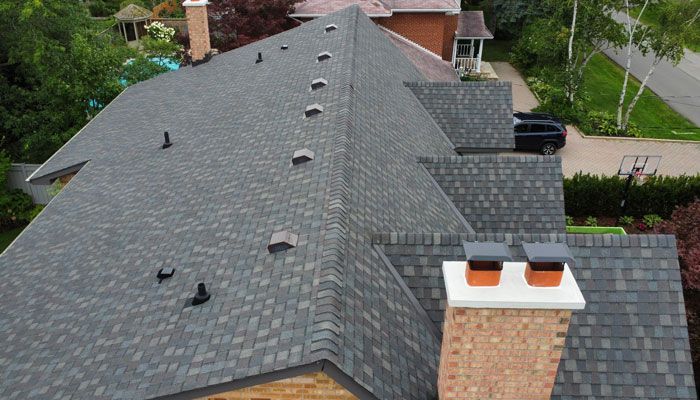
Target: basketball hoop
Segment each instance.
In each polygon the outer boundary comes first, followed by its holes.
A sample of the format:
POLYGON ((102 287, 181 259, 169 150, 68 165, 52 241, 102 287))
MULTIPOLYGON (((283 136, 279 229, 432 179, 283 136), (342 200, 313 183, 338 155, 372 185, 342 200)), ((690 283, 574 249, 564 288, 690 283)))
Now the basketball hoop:
POLYGON ((635 179, 642 184, 646 177, 655 175, 658 169, 661 160, 661 156, 645 156, 628 155, 624 156, 617 175, 627 177, 624 192, 624 196, 621 205, 621 216, 624 216, 627 208, 627 202, 629 189, 633 180, 635 179))

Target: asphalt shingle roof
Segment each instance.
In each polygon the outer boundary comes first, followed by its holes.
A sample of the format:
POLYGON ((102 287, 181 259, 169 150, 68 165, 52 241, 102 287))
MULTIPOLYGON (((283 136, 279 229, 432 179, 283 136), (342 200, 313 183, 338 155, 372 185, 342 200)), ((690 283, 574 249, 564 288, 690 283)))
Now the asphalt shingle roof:
POLYGON ((487 27, 484 20, 483 11, 478 10, 478 11, 461 11, 458 18, 458 26, 456 34, 457 38, 476 38, 493 39, 493 35, 487 27))
POLYGON ((521 242, 563 242, 568 244, 576 260, 576 265, 572 270, 587 302, 585 309, 573 313, 552 396, 553 399, 596 399, 603 398, 692 399, 696 397, 680 275, 674 238, 670 236, 643 235, 639 236, 589 235, 430 234, 375 234, 375 243, 381 244, 386 255, 438 328, 442 328, 446 299, 441 269, 442 261, 464 259, 463 241, 496 241, 508 244, 516 261, 526 261, 521 242))
POLYGON ((90 161, 0 258, 0 291, 7 294, 0 305, 0 399, 104 398, 128 399, 164 396, 327 360, 379 399, 421 399, 434 388, 434 354, 440 342, 420 318, 394 276, 387 272, 371 243, 371 232, 391 230, 460 232, 465 227, 414 156, 418 153, 454 155, 447 139, 403 82, 419 80, 423 77, 358 7, 352 7, 260 42, 215 57, 208 63, 168 73, 129 88, 35 173, 35 179, 90 161), (272 233, 281 231, 298 235, 297 247, 270 255, 267 249, 272 233), (198 307, 184 307, 199 282, 206 282, 213 298, 198 307), (292 167, 291 155, 304 147, 314 152, 314 160, 292 167), (159 284, 154 275, 164 266, 175 267, 175 275, 159 284), (305 119, 305 107, 318 102, 324 113, 305 119), (310 92, 311 81, 325 78, 329 85, 310 92), (161 149, 163 131, 169 131, 173 147, 161 149), (333 58, 317 63, 316 56, 326 50, 333 58), (323 28, 333 22, 339 29, 327 34, 323 28), (255 65, 258 51, 265 61, 255 65))
POLYGON ((456 149, 461 152, 467 152, 503 150, 512 150, 515 146, 513 126, 513 114, 511 82, 500 82, 484 81, 482 82, 408 82, 407 85, 453 143, 456 149))
POLYGON ((477 233, 565 233, 564 200, 561 161, 558 156, 516 155, 503 155, 484 154, 446 157, 433 156, 418 158, 477 233))
MULTIPOLYGON (((79 173, 1 256, 0 305, 0 399, 94 398, 99 399, 155 398, 183 392, 195 398, 205 388, 248 384, 262 375, 295 373, 321 364, 338 370, 343 383, 362 393, 362 398, 423 400, 435 395, 440 341, 438 329, 444 306, 440 279, 433 266, 461 251, 461 238, 494 239, 495 234, 459 236, 472 229, 449 199, 450 192, 458 205, 467 178, 477 179, 476 169, 519 177, 497 156, 455 157, 454 146, 512 145, 510 85, 489 83, 436 85, 415 83, 425 78, 356 6, 212 59, 208 63, 168 73, 127 89, 33 175, 37 182, 81 168, 79 173), (463 137, 442 118, 449 97, 459 100, 463 109, 482 98, 475 111, 459 116, 461 126, 475 125, 477 135, 463 137), (267 247, 276 231, 296 235, 296 247, 271 254, 267 247), (187 307, 198 282, 205 282, 213 297, 201 306, 187 307), (313 152, 313 160, 293 166, 291 159, 300 148, 313 152), (175 275, 159 284, 155 274, 163 267, 175 267, 175 275), (323 113, 306 118, 303 111, 311 104, 323 106, 323 113), (169 131, 173 147, 161 149, 163 131, 169 131), (322 77, 328 85, 313 91, 309 85, 322 77), (400 273, 396 273, 378 244, 382 244, 400 273), (317 54, 328 51, 334 56, 318 63, 317 54), (372 236, 376 232, 414 232, 410 235, 392 234, 372 236), (326 34, 324 27, 332 22, 339 28, 326 34), (264 62, 254 63, 260 51, 264 62)), ((667 237, 568 236, 568 241, 583 267, 575 270, 590 306, 574 318, 555 394, 562 397, 607 395, 623 397, 692 397, 693 382, 674 243, 667 237)), ((556 158, 526 157, 509 160, 545 177, 521 177, 536 186, 557 172, 556 158)), ((540 213, 525 206, 511 205, 524 215, 540 213)), ((504 207, 505 198, 482 206, 504 207)), ((554 234, 536 238, 566 240, 554 234)), ((507 184, 498 190, 516 190, 507 184)))

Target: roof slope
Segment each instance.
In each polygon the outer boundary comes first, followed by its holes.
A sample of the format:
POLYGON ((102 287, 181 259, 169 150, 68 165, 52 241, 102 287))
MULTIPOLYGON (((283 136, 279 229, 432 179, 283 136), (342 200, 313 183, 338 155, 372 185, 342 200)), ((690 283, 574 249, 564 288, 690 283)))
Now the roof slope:
POLYGON ((254 44, 215 57, 205 64, 168 73, 129 88, 36 172, 35 177, 47 176, 89 160, 82 170, 0 258, 3 274, 0 291, 11 294, 0 303, 0 397, 5 398, 152 398, 329 360, 378 398, 422 399, 425 390, 433 390, 434 353, 440 344, 394 276, 389 274, 371 245, 371 232, 392 230, 460 232, 465 227, 414 156, 418 153, 453 155, 450 143, 402 82, 422 79, 420 74, 356 6, 254 44), (297 248, 270 255, 266 248, 272 234, 283 229, 300 235, 297 248), (200 280, 207 283, 213 299, 198 307, 184 307, 200 280), (304 147, 316 153, 313 161, 292 167, 291 154, 304 147), (176 268, 175 276, 158 284, 154 274, 165 265, 176 268), (324 113, 305 119, 305 107, 318 102, 324 113), (174 146, 162 151, 162 131, 169 131, 174 146), (311 92, 311 80, 323 77, 329 84, 311 92), (325 50, 333 54, 330 60, 316 63, 316 56, 325 50), (339 29, 325 34, 323 26, 335 23, 339 29), (265 61, 253 63, 260 51, 265 61), (403 332, 388 338, 387 332, 403 332))
POLYGON ((572 270, 587 302, 585 309, 573 313, 553 392, 552 399, 595 398, 696 399, 682 289, 675 240, 672 236, 560 235, 531 235, 487 234, 451 235, 377 234, 374 242, 383 244, 384 252, 438 327, 442 327, 446 297, 441 269, 442 261, 464 258, 463 241, 500 241, 508 244, 515 259, 525 261, 521 242, 567 242, 576 260, 576 265, 572 270))
POLYGON ((457 151, 480 151, 511 150, 515 147, 513 127, 511 82, 499 82, 485 81, 483 82, 407 82, 408 86, 454 144, 457 151))
POLYGON ((564 209, 563 176, 560 157, 556 156, 516 155, 467 155, 447 157, 422 157, 418 160, 424 165, 440 186, 477 233, 566 233, 564 209))
POLYGON ((402 12, 419 10, 423 12, 426 10, 441 12, 458 12, 460 8, 459 2, 452 0, 305 0, 295 4, 295 11, 291 16, 302 17, 313 17, 322 16, 342 9, 351 5, 358 5, 362 11, 371 17, 389 17, 395 12, 402 12))
POLYGON ((488 28, 485 23, 483 12, 479 10, 477 11, 461 11, 458 18, 458 25, 456 33, 456 38, 474 38, 493 39, 493 35, 488 28))
POLYGON ((456 81, 460 81, 457 72, 450 62, 443 60, 434 53, 424 48, 402 36, 385 28, 379 27, 392 42, 419 70, 428 81, 439 81, 443 82, 456 81))

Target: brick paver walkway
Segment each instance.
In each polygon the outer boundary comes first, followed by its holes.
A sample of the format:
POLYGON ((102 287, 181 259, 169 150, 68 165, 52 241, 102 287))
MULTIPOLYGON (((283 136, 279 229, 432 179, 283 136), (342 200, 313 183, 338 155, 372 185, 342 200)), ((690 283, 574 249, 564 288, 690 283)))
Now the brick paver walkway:
MULTIPOLYGON (((563 168, 565 176, 571 176, 578 172, 612 175, 616 174, 620 163, 624 155, 658 155, 663 156, 658 174, 669 175, 692 175, 700 173, 700 142, 678 142, 626 139, 596 138, 584 138, 575 127, 569 125, 568 130, 567 145, 557 153, 562 157, 563 168)), ((491 64, 501 80, 511 81, 513 85, 514 109, 520 111, 528 111, 535 107, 538 103, 518 72, 510 64, 495 62, 491 64)))

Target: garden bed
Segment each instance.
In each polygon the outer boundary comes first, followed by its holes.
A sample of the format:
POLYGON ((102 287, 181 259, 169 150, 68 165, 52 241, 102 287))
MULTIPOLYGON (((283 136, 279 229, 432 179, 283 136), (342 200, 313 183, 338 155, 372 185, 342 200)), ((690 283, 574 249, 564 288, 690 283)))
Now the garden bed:
POLYGON ((566 229, 567 233, 572 234, 605 234, 626 235, 626 232, 623 228, 611 226, 612 227, 602 226, 593 227, 589 226, 567 226, 566 229))

